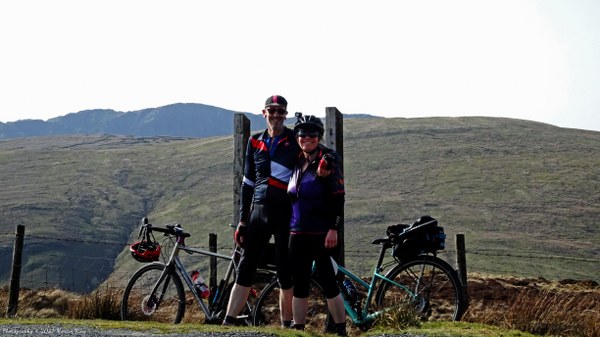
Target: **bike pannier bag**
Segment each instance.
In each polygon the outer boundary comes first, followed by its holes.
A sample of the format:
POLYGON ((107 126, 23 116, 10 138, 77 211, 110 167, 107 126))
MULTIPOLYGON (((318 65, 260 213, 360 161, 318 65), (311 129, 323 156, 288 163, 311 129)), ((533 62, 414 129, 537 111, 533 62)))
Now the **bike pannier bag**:
POLYGON ((439 226, 437 220, 429 216, 423 216, 413 223, 409 225, 405 224, 392 225, 387 228, 387 234, 394 244, 393 251, 393 255, 397 257, 411 255, 417 255, 423 253, 434 253, 445 248, 445 236, 443 227, 439 226))

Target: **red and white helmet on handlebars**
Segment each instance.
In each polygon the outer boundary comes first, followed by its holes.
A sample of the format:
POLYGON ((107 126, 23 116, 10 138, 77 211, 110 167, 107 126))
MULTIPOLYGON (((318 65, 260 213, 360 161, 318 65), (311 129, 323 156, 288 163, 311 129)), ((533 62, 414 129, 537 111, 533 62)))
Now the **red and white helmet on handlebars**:
POLYGON ((158 261, 160 256, 161 248, 160 244, 156 242, 140 241, 135 243, 130 246, 130 251, 133 258, 140 262, 149 262, 158 261))

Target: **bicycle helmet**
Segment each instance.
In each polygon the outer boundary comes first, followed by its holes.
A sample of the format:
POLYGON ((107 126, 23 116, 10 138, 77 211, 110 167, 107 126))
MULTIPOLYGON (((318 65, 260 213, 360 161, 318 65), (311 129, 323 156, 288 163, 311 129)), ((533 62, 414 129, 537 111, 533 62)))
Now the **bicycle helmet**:
POLYGON ((149 262, 158 261, 160 256, 161 247, 158 243, 154 242, 144 241, 140 241, 135 243, 130 246, 130 251, 133 258, 140 262, 149 262))
POLYGON ((321 119, 315 116, 311 115, 302 115, 302 113, 296 113, 297 120, 294 127, 294 132, 298 132, 299 129, 310 131, 318 131, 320 135, 320 138, 322 138, 324 131, 324 127, 321 119))

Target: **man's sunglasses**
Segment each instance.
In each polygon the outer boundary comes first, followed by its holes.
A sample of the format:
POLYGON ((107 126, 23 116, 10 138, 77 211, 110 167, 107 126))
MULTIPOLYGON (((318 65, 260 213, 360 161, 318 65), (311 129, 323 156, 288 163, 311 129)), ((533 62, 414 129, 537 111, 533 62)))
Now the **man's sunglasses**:
POLYGON ((310 131, 300 130, 297 132, 297 136, 305 138, 306 137, 315 138, 319 136, 319 132, 317 131, 310 131))
POLYGON ((267 114, 272 114, 270 115, 277 113, 280 115, 284 115, 287 114, 287 110, 286 110, 282 108, 268 108, 265 110, 269 113, 267 114))

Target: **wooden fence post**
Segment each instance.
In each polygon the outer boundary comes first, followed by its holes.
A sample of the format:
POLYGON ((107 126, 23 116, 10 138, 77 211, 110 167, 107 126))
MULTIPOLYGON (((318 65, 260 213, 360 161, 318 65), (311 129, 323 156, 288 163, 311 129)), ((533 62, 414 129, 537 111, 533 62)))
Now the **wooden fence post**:
POLYGON ((10 317, 14 317, 16 314, 18 306, 18 301, 20 286, 21 267, 22 261, 23 244, 24 240, 24 231, 25 229, 23 225, 17 225, 16 230, 16 235, 14 248, 13 253, 13 257, 11 278, 9 294, 9 299, 6 316, 10 317))
POLYGON ((238 225, 240 218, 240 211, 241 185, 244 173, 244 168, 245 152, 249 137, 250 137, 250 120, 243 114, 234 114, 234 136, 233 171, 233 192, 234 196, 233 205, 233 224, 238 225))
POLYGON ((467 277, 466 254, 466 250, 465 239, 464 234, 456 234, 456 244, 457 254, 456 259, 459 277, 460 277, 465 298, 464 299, 467 306, 468 307, 469 300, 467 283, 468 283, 467 277))
MULTIPOLYGON (((324 138, 324 145, 331 149, 335 150, 339 154, 340 158, 339 166, 344 173, 343 156, 343 118, 341 112, 335 107, 327 107, 326 110, 325 131, 324 138)), ((341 225, 338 229, 338 238, 339 254, 336 260, 339 265, 346 266, 345 261, 345 251, 344 228, 344 224, 343 220, 341 225)), ((331 331, 335 329, 333 320, 328 319, 326 324, 327 324, 326 330, 331 331)), ((342 281, 344 276, 341 272, 338 276, 339 280, 342 281)), ((344 214, 342 212, 342 219, 344 218, 344 214)))
MULTIPOLYGON (((344 173, 343 156, 343 117, 341 112, 335 107, 326 107, 326 114, 324 142, 327 147, 336 151, 340 157, 340 161, 339 165, 344 173)), ((345 253, 344 226, 342 220, 342 224, 338 230, 338 235, 339 255, 337 261, 340 265, 345 266, 345 253)), ((342 214, 342 219, 344 218, 344 214, 342 214)))
MULTIPOLYGON (((217 286, 217 257, 211 256, 209 260, 209 288, 214 295, 214 290, 217 286)), ((209 233, 209 251, 215 253, 217 252, 217 234, 213 233, 209 233)))

